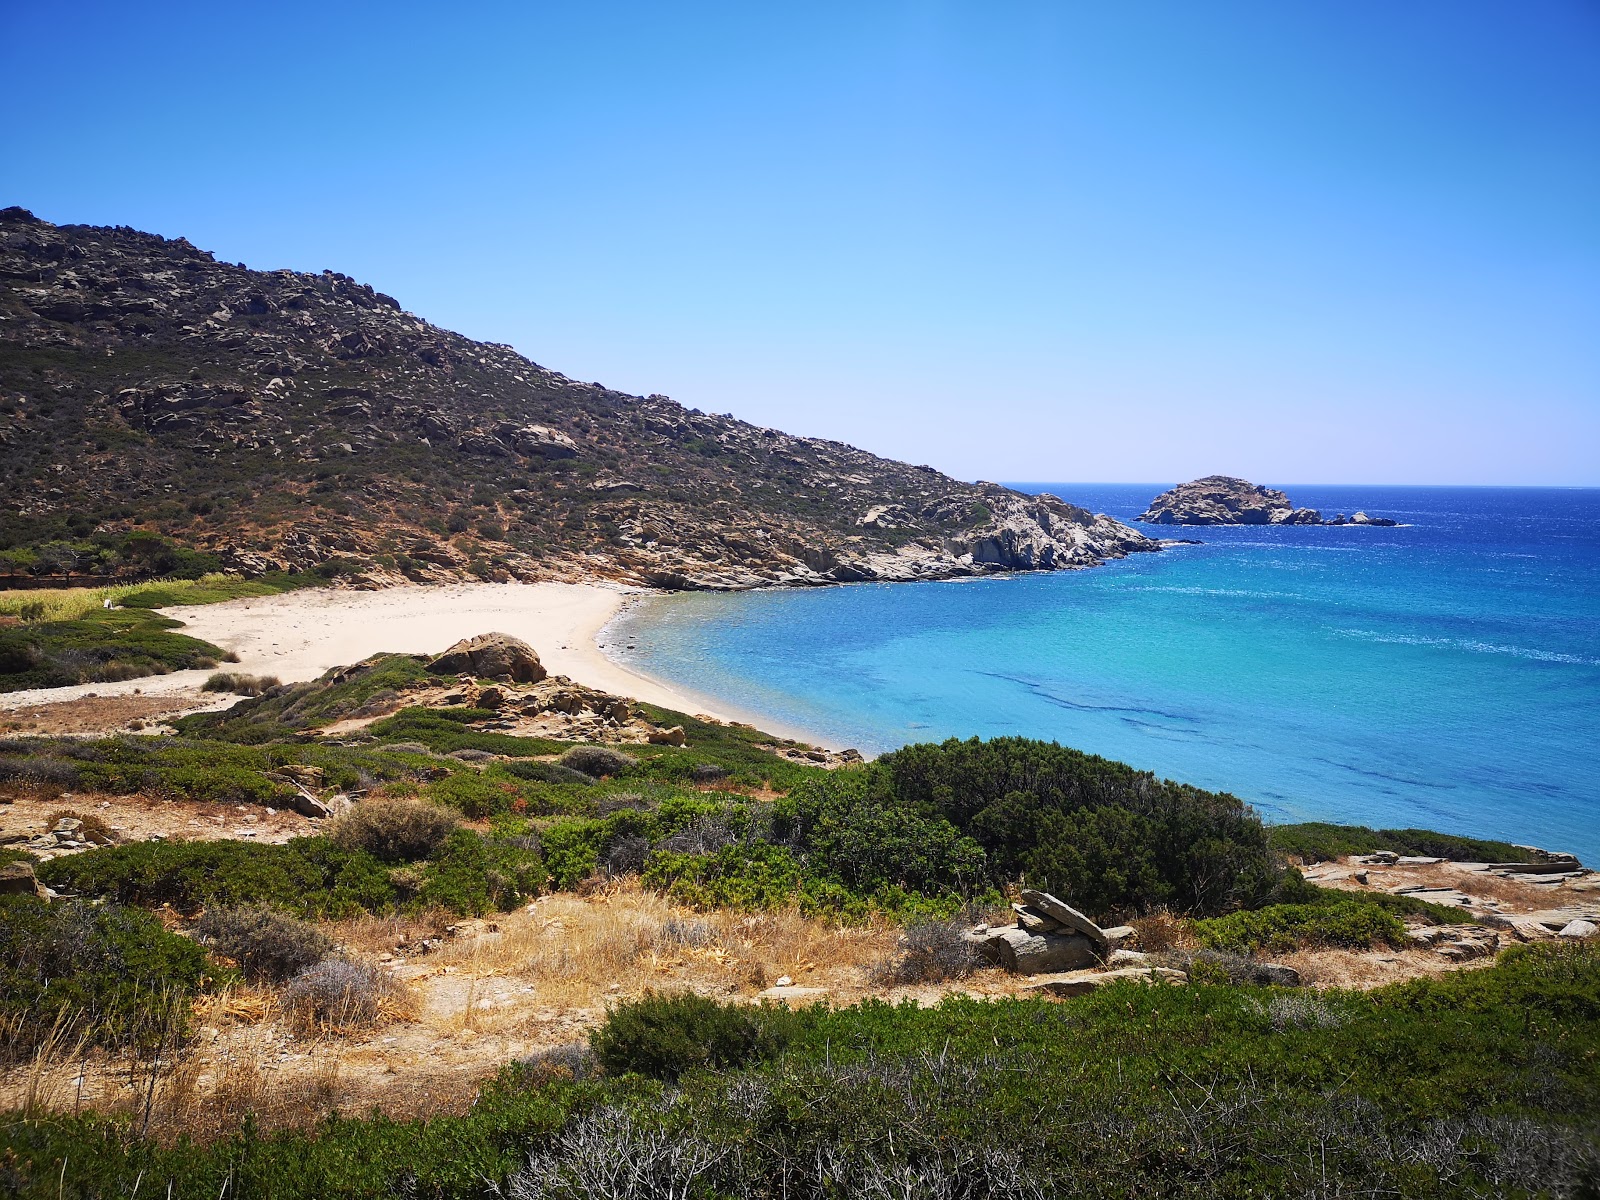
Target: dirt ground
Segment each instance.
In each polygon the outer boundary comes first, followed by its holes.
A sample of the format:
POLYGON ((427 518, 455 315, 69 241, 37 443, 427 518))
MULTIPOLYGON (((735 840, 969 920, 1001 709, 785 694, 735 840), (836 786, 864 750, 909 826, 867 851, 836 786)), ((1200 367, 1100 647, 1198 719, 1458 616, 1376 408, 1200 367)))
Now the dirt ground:
MULTIPOLYGON (((118 842, 143 841, 156 837, 168 840, 246 839, 276 844, 315 832, 319 823, 289 810, 240 805, 206 804, 157 798, 140 794, 116 796, 86 793, 42 793, 29 789, 0 795, 0 844, 27 845, 25 840, 50 831, 58 814, 67 813, 95 817, 109 826, 118 842)), ((31 850, 41 860, 72 850, 31 850)))
POLYGON ((90 694, 68 700, 0 709, 0 731, 33 736, 100 736, 124 732, 156 732, 167 721, 186 714, 225 706, 237 702, 237 697, 205 693, 196 689, 158 694, 135 693, 111 695, 90 694))

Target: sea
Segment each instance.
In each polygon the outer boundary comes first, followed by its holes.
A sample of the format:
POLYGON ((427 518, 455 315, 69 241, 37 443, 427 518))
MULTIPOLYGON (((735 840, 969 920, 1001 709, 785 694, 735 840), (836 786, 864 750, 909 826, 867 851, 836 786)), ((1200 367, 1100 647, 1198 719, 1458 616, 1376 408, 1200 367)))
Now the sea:
MULTIPOLYGON (((1569 851, 1600 865, 1600 489, 1279 485, 1301 506, 1395 518, 1400 527, 1134 527, 1202 542, 1071 572, 1018 574, 948 582, 663 595, 646 601, 606 632, 606 651, 629 666, 769 728, 876 755, 912 742, 1017 735, 1046 739, 1249 801, 1269 822, 1322 820, 1384 828, 1424 827, 1569 851)), ((1165 484, 1016 483, 1131 522, 1165 484)))

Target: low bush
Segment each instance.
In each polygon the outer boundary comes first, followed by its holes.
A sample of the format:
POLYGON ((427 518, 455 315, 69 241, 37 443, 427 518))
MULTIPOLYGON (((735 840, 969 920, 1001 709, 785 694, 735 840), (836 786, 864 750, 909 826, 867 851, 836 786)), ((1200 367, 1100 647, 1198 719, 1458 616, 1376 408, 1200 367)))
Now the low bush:
POLYGON ((522 780, 560 785, 592 785, 595 781, 594 777, 581 771, 560 764, 533 760, 516 760, 503 764, 504 771, 522 780))
POLYGON ((964 978, 985 964, 983 957, 964 936, 971 923, 962 920, 944 921, 921 920, 908 925, 902 937, 898 955, 873 970, 874 982, 891 985, 912 985, 964 978))
POLYGON ((389 1009, 399 1010, 405 999, 405 988, 387 972, 367 964, 336 958, 325 960, 300 973, 290 982, 283 995, 284 1008, 301 1033, 315 1033, 351 1029, 372 1025, 389 1009))
POLYGON ((598 745, 578 745, 567 750, 558 758, 559 765, 593 778, 622 776, 638 765, 638 760, 629 754, 611 747, 598 745))
POLYGON ((205 984, 209 967, 204 950, 190 940, 167 932, 152 915, 114 905, 94 905, 65 901, 48 903, 30 896, 0 896, 0 1010, 8 1029, 6 1052, 25 1056, 52 1038, 69 1046, 75 1038, 106 1046, 148 1046, 183 1037, 191 999, 205 984))
POLYGON ((209 677, 202 685, 201 690, 207 692, 226 693, 250 697, 255 697, 282 686, 280 680, 275 676, 259 676, 235 672, 219 672, 209 677))
POLYGON ((49 621, 0 629, 0 692, 128 679, 178 670, 211 668, 231 657, 217 646, 177 632, 182 623, 144 610, 130 610, 95 610, 75 620, 49 621))
POLYGON ((1275 905, 1252 911, 1241 911, 1221 917, 1196 921, 1192 929, 1203 947, 1242 954, 1287 952, 1305 946, 1332 946, 1365 950, 1376 943, 1400 948, 1407 944, 1404 922, 1383 907, 1356 899, 1332 903, 1275 905))
POLYGON ((280 983, 318 963, 333 949, 333 941, 312 925, 265 905, 244 905, 234 907, 222 906, 207 910, 195 927, 196 937, 216 953, 231 959, 248 978, 280 983))
POLYGON ((329 825, 327 835, 334 846, 347 851, 364 851, 382 862, 394 864, 428 858, 442 845, 457 824, 453 817, 433 804, 411 799, 372 799, 354 805, 338 815, 329 825))
POLYGON ((609 1013, 605 1022, 590 1035, 590 1044, 601 1065, 610 1073, 633 1072, 672 1082, 694 1070, 735 1068, 775 1056, 785 1043, 784 1023, 772 1015, 720 1005, 715 1001, 690 993, 671 995, 651 993, 639 1000, 623 1003, 609 1013))

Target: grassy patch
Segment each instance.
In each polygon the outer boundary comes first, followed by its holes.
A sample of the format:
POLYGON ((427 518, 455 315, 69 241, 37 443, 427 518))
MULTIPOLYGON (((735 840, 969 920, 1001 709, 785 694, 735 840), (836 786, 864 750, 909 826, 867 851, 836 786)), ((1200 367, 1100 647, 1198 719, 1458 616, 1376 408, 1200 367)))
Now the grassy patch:
POLYGON ((1406 929, 1399 917, 1382 907, 1355 899, 1323 904, 1280 904, 1195 922, 1194 931, 1204 947, 1244 954, 1288 952, 1306 946, 1331 946, 1364 950, 1378 944, 1399 947, 1406 945, 1406 929))
POLYGON ((212 668, 229 656, 216 645, 176 632, 182 623, 144 610, 96 610, 74 620, 47 621, 0 629, 0 692, 129 679, 187 669, 212 668))

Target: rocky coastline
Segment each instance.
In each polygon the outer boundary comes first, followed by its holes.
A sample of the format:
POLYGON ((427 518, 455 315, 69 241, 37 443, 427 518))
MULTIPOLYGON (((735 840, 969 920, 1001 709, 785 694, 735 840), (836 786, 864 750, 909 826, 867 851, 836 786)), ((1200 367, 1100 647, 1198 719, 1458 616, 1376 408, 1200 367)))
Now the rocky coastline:
POLYGON ((1393 527, 1398 523, 1388 518, 1371 516, 1359 511, 1348 517, 1341 513, 1327 518, 1317 509, 1295 506, 1286 493, 1234 477, 1213 475, 1182 484, 1156 496, 1137 520, 1146 524, 1199 526, 1218 525, 1313 525, 1393 527))
POLYGON ((214 557, 217 567, 250 575, 316 571, 337 585, 370 589, 403 582, 612 581, 666 588, 730 590, 852 582, 948 579, 1002 572, 1077 569, 1163 545, 1123 523, 1056 498, 952 479, 936 470, 690 408, 659 394, 637 396, 560 374, 503 345, 474 341, 405 311, 397 299, 338 272, 261 271, 221 260, 189 243, 123 227, 57 226, 15 206, 0 212, 0 540, 58 577, 94 573, 95 540, 153 533, 214 557))

